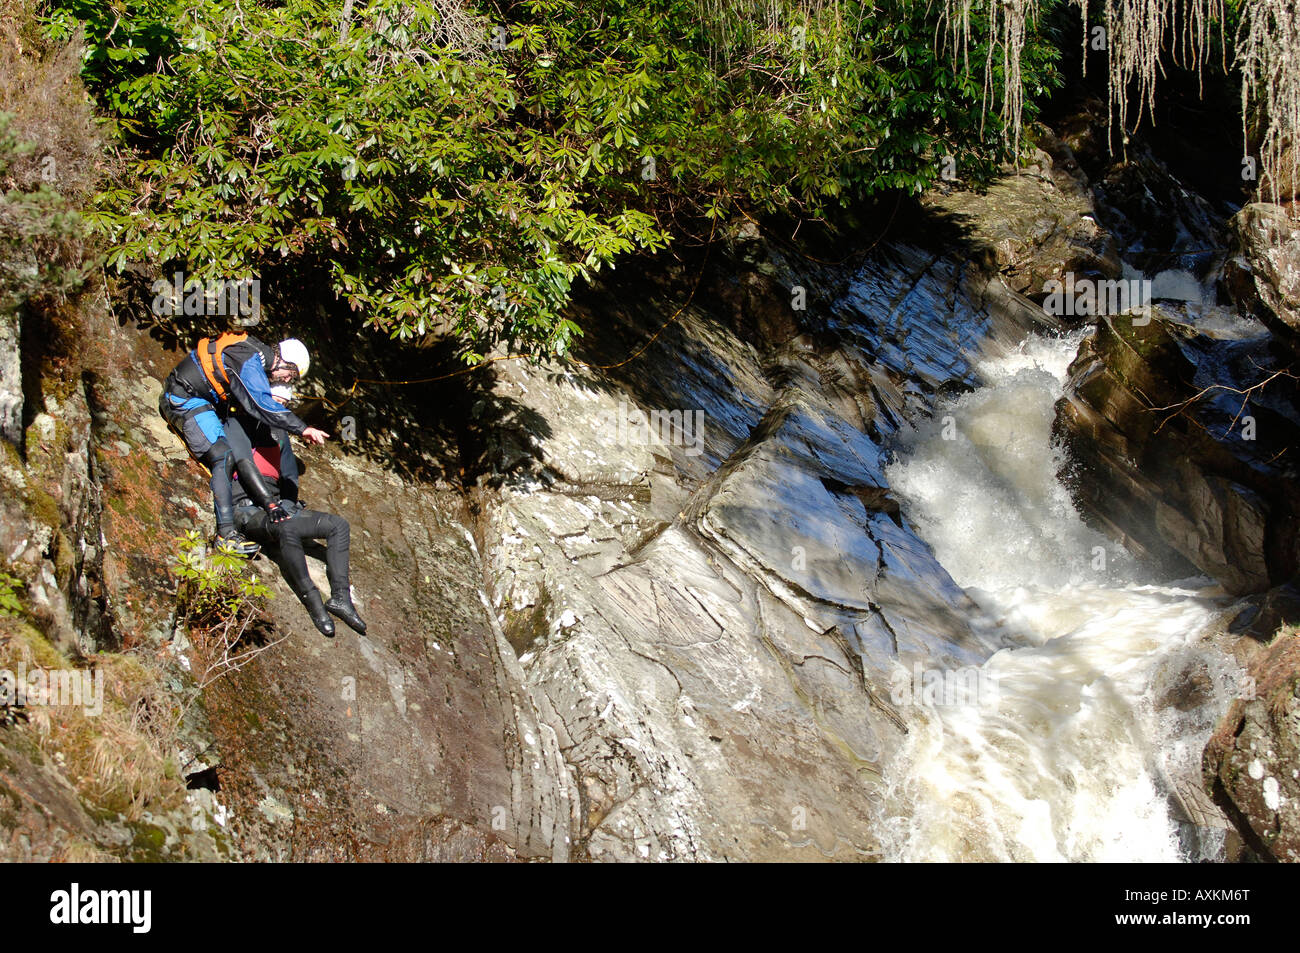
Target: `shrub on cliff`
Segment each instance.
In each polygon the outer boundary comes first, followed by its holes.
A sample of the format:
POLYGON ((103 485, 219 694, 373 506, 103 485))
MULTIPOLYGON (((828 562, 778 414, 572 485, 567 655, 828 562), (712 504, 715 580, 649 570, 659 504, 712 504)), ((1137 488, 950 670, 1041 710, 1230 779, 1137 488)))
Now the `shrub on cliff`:
POLYGON ((242 667, 262 652, 283 640, 269 641, 265 632, 265 609, 270 590, 250 573, 247 559, 217 550, 209 552, 197 531, 191 531, 182 539, 176 567, 179 582, 177 594, 178 625, 183 626, 194 651, 190 669, 199 693, 217 679, 242 667))
POLYGON ((61 296, 80 287, 93 264, 76 208, 95 185, 101 144, 91 117, 91 105, 78 78, 80 63, 79 48, 70 43, 47 43, 39 34, 31 8, 17 0, 5 0, 5 16, 0 17, 0 312, 9 311, 33 296, 61 296))
MULTIPOLYGON (((67 37, 84 24, 89 46, 84 75, 110 120, 129 173, 99 198, 90 220, 112 243, 111 264, 143 263, 168 275, 177 266, 200 279, 257 277, 281 262, 303 288, 327 285, 375 327, 401 339, 447 329, 465 340, 470 361, 494 345, 563 354, 579 329, 560 314, 575 281, 635 250, 652 250, 738 205, 816 216, 828 202, 887 189, 919 190, 948 166, 968 177, 990 172, 1003 154, 1000 123, 985 116, 982 81, 934 50, 935 9, 905 0, 758 3, 709 0, 529 0, 465 7, 451 0, 289 0, 275 5, 225 0, 132 0, 109 7, 95 0, 52 1, 51 33, 67 37)), ((1030 39, 1020 80, 1033 94, 1051 77, 1051 48, 1030 39)), ((982 64, 986 47, 976 38, 970 52, 982 64)))

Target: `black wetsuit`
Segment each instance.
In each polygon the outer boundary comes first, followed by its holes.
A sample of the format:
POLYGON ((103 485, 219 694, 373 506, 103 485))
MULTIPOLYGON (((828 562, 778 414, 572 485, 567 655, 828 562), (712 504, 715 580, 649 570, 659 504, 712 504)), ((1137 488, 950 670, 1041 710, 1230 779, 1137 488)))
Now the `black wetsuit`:
MULTIPOLYGON (((324 558, 332 597, 349 593, 350 527, 347 520, 335 514, 308 509, 298 509, 292 518, 272 524, 266 511, 253 503, 237 478, 233 484, 236 529, 247 537, 263 545, 265 551, 279 566, 296 595, 302 600, 317 589, 307 570, 305 543, 310 540, 325 540, 324 558)), ((263 464, 266 483, 277 497, 284 501, 297 501, 299 467, 286 434, 260 425, 254 426, 235 416, 226 424, 233 438, 246 441, 256 451, 254 460, 263 464)))

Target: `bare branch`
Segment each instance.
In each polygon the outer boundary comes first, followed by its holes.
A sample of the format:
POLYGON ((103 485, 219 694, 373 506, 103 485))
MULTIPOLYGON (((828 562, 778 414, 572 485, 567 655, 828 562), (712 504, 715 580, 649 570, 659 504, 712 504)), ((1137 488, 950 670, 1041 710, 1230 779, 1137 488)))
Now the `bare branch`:
MULTIPOLYGON (((1151 406, 1146 409, 1155 412, 1174 411, 1159 424, 1154 432, 1159 433, 1170 420, 1182 415, 1191 405, 1212 392, 1219 391, 1236 394, 1242 397, 1241 403, 1226 432, 1230 433, 1245 410, 1250 400, 1251 395, 1261 390, 1271 382, 1279 377, 1285 377, 1294 380, 1300 380, 1297 376, 1285 368, 1274 372, 1258 382, 1244 389, 1222 384, 1210 385, 1183 401, 1165 406, 1151 406)), ((1187 417, 1190 421, 1205 430, 1207 429, 1193 418, 1187 417)), ((1258 364, 1252 361, 1258 369, 1258 364)))

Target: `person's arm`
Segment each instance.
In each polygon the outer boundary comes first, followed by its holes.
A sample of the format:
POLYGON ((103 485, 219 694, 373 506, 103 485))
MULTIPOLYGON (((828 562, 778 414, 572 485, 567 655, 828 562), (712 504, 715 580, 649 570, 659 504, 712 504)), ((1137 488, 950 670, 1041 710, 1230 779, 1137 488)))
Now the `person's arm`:
POLYGON ((287 407, 273 397, 261 355, 255 354, 243 363, 238 374, 228 373, 232 394, 242 409, 255 419, 274 429, 284 430, 302 437, 310 428, 287 407))
POLYGON ((282 499, 295 502, 299 501, 299 481, 300 469, 289 438, 287 432, 280 430, 274 432, 280 448, 279 484, 282 499))

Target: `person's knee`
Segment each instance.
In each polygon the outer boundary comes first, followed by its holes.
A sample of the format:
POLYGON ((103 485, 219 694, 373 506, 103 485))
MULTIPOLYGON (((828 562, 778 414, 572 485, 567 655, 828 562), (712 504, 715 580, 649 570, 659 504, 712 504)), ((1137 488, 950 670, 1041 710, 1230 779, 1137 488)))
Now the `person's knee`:
POLYGON ((220 439, 209 447, 199 458, 201 463, 207 467, 215 479, 224 479, 228 480, 233 466, 233 451, 229 445, 224 439, 220 439))

